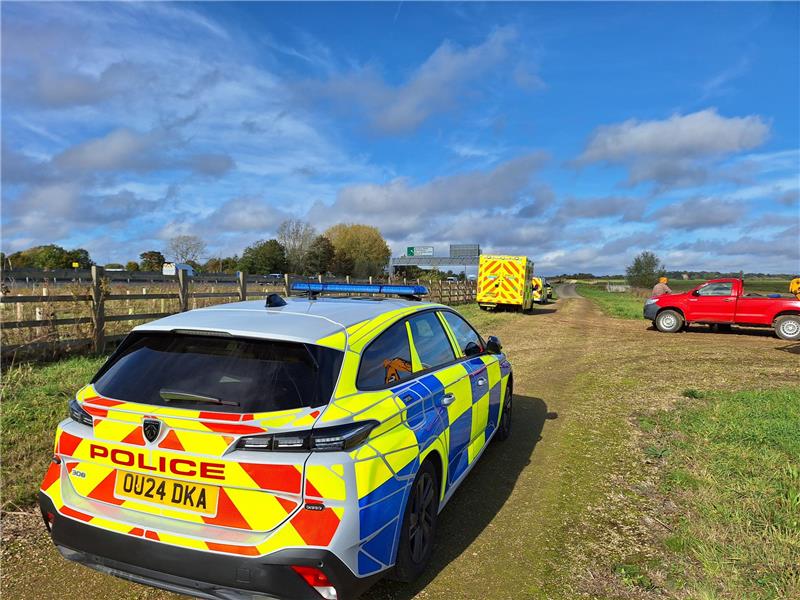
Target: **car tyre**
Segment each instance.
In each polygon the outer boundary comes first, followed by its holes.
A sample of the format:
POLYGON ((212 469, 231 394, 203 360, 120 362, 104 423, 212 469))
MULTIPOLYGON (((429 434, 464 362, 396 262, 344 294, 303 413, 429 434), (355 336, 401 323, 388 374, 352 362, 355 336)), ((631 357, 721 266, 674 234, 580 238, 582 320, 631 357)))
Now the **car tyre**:
POLYGON ((512 423, 512 405, 513 395, 509 386, 506 391, 506 395, 496 437, 500 441, 504 441, 510 436, 512 423))
POLYGON ((684 324, 684 319, 677 311, 671 310, 664 310, 657 315, 655 322, 656 327, 659 331, 669 333, 675 333, 681 330, 684 324))
POLYGON ((432 554, 438 515, 439 501, 439 484, 436 471, 431 461, 424 461, 412 485, 403 518, 402 526, 393 578, 402 582, 411 582, 418 578, 425 570, 432 554))
POLYGON ((777 336, 782 339, 786 340, 795 341, 800 340, 800 315, 784 315, 776 319, 774 323, 774 329, 777 336))

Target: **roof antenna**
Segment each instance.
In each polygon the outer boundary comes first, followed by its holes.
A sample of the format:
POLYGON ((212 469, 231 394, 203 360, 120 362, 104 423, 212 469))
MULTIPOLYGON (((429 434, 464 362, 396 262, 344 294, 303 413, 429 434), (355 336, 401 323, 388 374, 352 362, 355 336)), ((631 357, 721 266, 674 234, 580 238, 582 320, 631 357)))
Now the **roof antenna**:
POLYGON ((279 294, 275 293, 267 294, 265 308, 274 308, 279 307, 286 306, 286 302, 279 294))

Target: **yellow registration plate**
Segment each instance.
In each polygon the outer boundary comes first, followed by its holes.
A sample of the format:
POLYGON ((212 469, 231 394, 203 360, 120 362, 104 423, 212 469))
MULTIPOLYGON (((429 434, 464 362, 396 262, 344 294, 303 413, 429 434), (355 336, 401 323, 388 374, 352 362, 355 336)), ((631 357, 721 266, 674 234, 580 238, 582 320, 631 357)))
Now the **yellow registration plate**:
POLYGON ((147 475, 118 471, 115 483, 115 495, 120 498, 144 501, 174 507, 205 514, 216 514, 219 491, 219 487, 173 480, 147 475))

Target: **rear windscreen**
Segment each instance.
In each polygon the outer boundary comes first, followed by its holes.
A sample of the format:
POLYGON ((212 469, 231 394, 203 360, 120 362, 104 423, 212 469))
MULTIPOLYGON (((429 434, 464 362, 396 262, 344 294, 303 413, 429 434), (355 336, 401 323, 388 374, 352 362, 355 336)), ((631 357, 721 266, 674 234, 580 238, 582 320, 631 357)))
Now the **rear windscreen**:
POLYGON ((132 402, 197 410, 242 413, 275 411, 323 405, 330 399, 338 376, 343 352, 314 345, 288 342, 166 333, 132 333, 97 375, 93 383, 97 392, 105 397, 132 402))

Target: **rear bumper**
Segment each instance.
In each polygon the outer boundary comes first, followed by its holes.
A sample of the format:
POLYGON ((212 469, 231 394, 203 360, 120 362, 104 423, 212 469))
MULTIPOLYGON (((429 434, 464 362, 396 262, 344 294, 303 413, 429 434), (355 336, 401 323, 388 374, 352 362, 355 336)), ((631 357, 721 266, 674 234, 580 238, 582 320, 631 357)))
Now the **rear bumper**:
POLYGON ((135 582, 195 597, 220 600, 269 599, 298 600, 320 600, 321 596, 292 569, 292 565, 314 566, 324 571, 337 591, 339 600, 355 598, 373 584, 381 575, 359 578, 331 551, 315 548, 282 550, 263 557, 247 557, 227 555, 184 548, 105 530, 64 516, 57 512, 49 498, 40 492, 39 501, 43 516, 49 513, 55 516, 51 526, 45 518, 55 545, 64 557, 99 571, 135 582))
POLYGON ((655 320, 657 314, 660 308, 660 306, 656 303, 651 303, 649 304, 645 304, 643 310, 643 314, 644 318, 652 321, 655 320))

